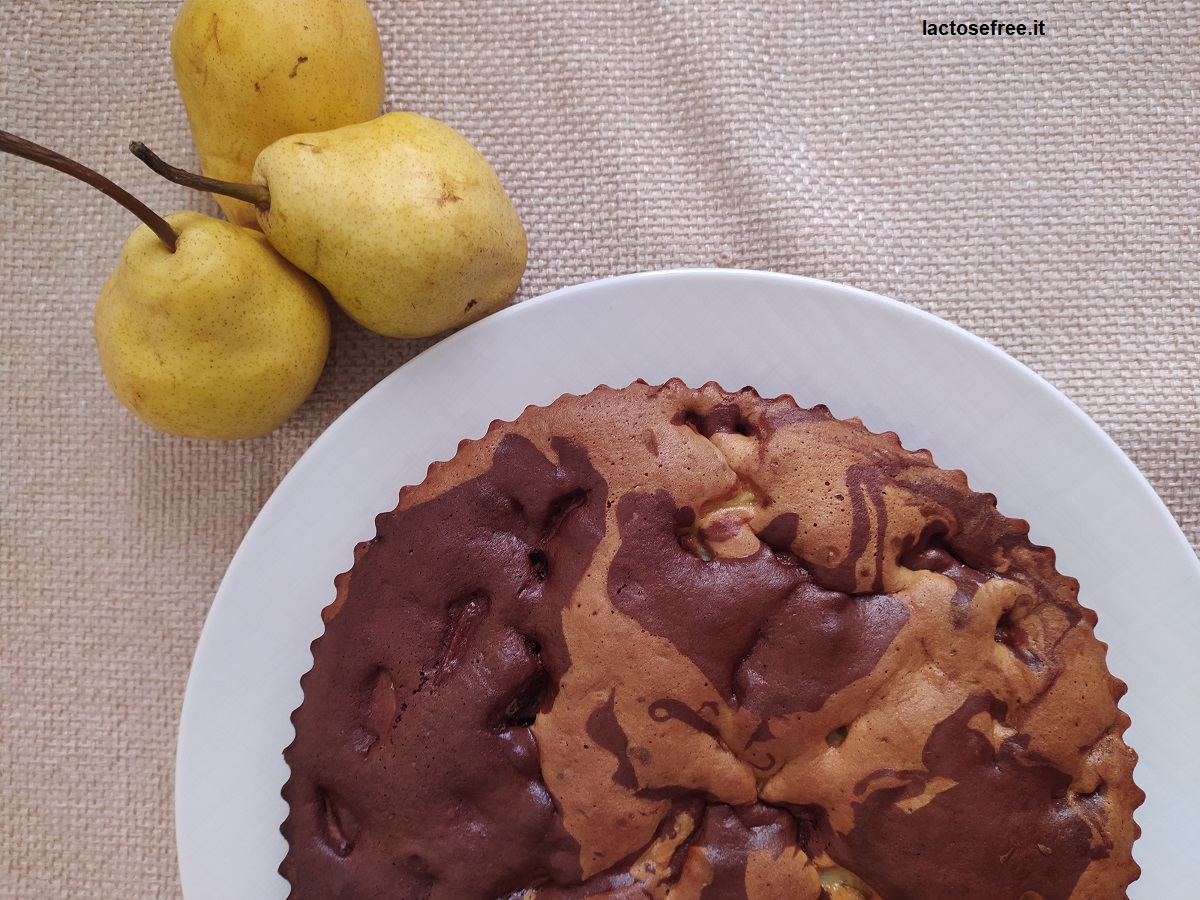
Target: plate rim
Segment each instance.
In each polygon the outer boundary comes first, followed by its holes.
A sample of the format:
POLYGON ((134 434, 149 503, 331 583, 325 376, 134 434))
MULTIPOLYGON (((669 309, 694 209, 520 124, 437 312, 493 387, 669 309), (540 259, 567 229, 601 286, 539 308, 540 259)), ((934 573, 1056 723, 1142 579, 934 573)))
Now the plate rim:
POLYGON ((1076 426, 1082 426, 1139 490, 1139 501, 1153 509, 1154 517, 1175 538, 1174 552, 1190 559, 1190 577, 1200 584, 1200 561, 1170 509, 1121 447, 1075 402, 1043 376, 996 345, 954 323, 908 303, 848 285, 802 275, 756 269, 697 267, 679 267, 614 275, 564 286, 522 301, 447 336, 427 348, 378 381, 354 401, 317 436, 283 476, 255 516, 231 558, 215 592, 197 640, 179 710, 173 792, 176 851, 182 890, 188 893, 184 841, 189 829, 183 818, 187 804, 180 801, 190 781, 185 743, 197 727, 196 695, 203 673, 202 654, 210 655, 215 632, 210 623, 222 613, 246 555, 273 517, 325 450, 353 426, 357 413, 406 377, 403 373, 438 365, 440 357, 451 356, 482 333, 529 315, 533 317, 549 304, 566 305, 596 290, 623 290, 626 285, 666 284, 696 279, 749 284, 755 282, 790 285, 801 290, 828 291, 867 305, 877 304, 938 330, 947 330, 1019 378, 1032 381, 1040 391, 1050 391, 1060 405, 1074 417, 1076 426))

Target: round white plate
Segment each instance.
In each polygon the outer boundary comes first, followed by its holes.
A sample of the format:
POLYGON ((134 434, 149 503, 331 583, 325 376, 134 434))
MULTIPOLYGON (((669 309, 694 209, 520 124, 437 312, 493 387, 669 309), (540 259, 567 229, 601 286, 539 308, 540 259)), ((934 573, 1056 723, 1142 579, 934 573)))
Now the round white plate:
POLYGON ((264 507, 230 564, 200 638, 183 706, 177 762, 176 821, 182 883, 187 900, 287 897, 287 886, 276 870, 286 850, 278 829, 287 812, 279 792, 288 774, 281 753, 292 737, 289 714, 302 701, 298 681, 311 664, 310 643, 322 630, 319 612, 333 597, 333 577, 350 566, 354 543, 374 536, 374 515, 394 507, 400 486, 423 480, 429 463, 451 457, 461 439, 480 437, 493 419, 514 419, 528 404, 544 405, 564 393, 679 376, 694 387, 713 379, 730 390, 752 385, 767 397, 789 392, 804 406, 824 403, 839 417, 859 416, 872 431, 896 431, 908 448, 928 447, 941 467, 964 469, 975 489, 996 494, 1002 513, 1030 521, 1032 540, 1056 548, 1060 570, 1080 580, 1082 601, 1099 612, 1098 635, 1110 644, 1109 667, 1131 686, 1122 706, 1134 719, 1127 736, 1142 758, 1135 776, 1149 797, 1137 815, 1144 833, 1135 850, 1145 874, 1129 893, 1132 898, 1186 897, 1200 882, 1197 842, 1200 650, 1200 565, 1177 525, 1146 481, 1109 438, 1062 394, 1006 354, 955 326, 903 304, 850 288, 793 276, 730 270, 679 270, 620 277, 572 287, 512 307, 448 337, 385 379, 342 415, 306 452, 264 507))

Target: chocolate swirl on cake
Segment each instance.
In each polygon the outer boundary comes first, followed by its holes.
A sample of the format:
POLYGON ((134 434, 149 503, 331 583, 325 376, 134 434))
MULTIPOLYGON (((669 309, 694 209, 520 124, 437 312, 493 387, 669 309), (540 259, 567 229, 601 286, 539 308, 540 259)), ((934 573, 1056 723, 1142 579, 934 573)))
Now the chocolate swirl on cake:
POLYGON ((402 494, 336 584, 287 751, 288 853, 281 867, 296 900, 347 898, 402 900, 573 900, 579 898, 874 900, 1101 900, 1121 897, 1136 876, 1134 754, 1121 740, 1129 719, 1116 706, 1125 686, 1108 673, 1093 614, 1077 602, 1077 582, 1055 572, 1053 551, 1029 543, 1026 523, 1000 515, 993 497, 971 491, 965 477, 827 410, 674 381, 567 397, 492 428, 402 494))

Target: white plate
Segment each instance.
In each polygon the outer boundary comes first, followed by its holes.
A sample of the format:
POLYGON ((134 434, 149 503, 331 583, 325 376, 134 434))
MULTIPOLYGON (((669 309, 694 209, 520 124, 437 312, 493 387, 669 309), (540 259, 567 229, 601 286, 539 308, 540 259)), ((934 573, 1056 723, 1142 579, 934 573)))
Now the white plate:
POLYGON ((1145 874, 1129 893, 1135 898, 1188 896, 1200 882, 1197 842, 1200 649, 1200 565, 1177 525, 1146 481, 1109 438, 1071 402, 1024 366, 976 337, 914 308, 857 290, 799 277, 731 270, 682 270, 621 277, 568 288, 505 310, 447 338, 390 375, 349 409, 309 449, 263 508, 229 567, 200 638, 183 706, 177 763, 176 818, 182 884, 187 899, 285 898, 288 890, 276 870, 286 848, 277 828, 287 813, 279 792, 288 774, 280 753, 293 737, 288 715, 302 701, 298 681, 311 663, 309 644, 322 630, 318 611, 331 600, 334 576, 350 566, 354 543, 374 536, 374 515, 394 507, 400 486, 421 481, 430 462, 452 457, 460 439, 480 437, 493 419, 514 419, 528 404, 546 404, 565 392, 680 377, 694 386, 711 379, 732 390, 751 384, 767 397, 790 392, 801 405, 827 404, 838 417, 858 416, 874 431, 896 431, 908 448, 928 447, 941 466, 966 470, 975 489, 997 494, 1002 513, 1030 520, 1033 540, 1056 548, 1060 570, 1080 580, 1082 601, 1099 612, 1098 635, 1110 643, 1109 666, 1131 686, 1122 706, 1134 719, 1127 737, 1142 757, 1136 775, 1149 797, 1137 815, 1144 833, 1135 850, 1145 874))

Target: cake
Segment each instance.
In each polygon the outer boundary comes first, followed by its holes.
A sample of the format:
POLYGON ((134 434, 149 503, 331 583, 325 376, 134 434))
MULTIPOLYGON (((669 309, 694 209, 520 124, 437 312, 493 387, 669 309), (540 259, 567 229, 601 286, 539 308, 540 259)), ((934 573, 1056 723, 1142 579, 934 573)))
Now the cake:
POLYGON ((828 409, 675 381, 570 395, 491 428, 401 493, 333 587, 287 750, 287 854, 280 868, 296 900, 577 900, 581 898, 701 900, 1104 900, 1121 897, 1140 872, 1132 857, 1141 792, 1132 780, 1135 755, 1122 739, 1129 720, 1117 705, 1126 687, 1108 672, 1093 612, 1078 603, 1078 582, 1056 571, 1053 551, 1030 543, 1027 523, 1000 515, 993 496, 969 489, 966 476, 828 409))

